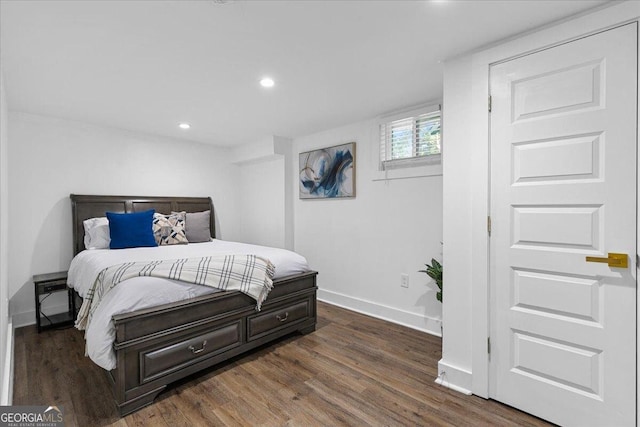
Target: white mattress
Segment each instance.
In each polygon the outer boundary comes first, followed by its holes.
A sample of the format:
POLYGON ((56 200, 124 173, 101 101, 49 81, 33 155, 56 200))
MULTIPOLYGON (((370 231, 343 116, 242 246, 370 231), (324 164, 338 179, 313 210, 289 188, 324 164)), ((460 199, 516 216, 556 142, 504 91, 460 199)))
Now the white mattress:
MULTIPOLYGON (((310 271, 306 259, 300 255, 290 251, 282 249, 217 240, 210 242, 142 248, 111 250, 84 250, 72 260, 68 275, 68 283, 83 297, 87 294, 100 271, 112 265, 133 261, 145 261, 229 254, 252 254, 269 259, 276 267, 274 279, 310 271)), ((87 355, 98 365, 109 371, 117 366, 113 345, 115 338, 115 328, 111 320, 113 315, 174 302, 216 292, 215 288, 153 277, 137 277, 122 282, 105 295, 101 303, 94 313, 90 324, 85 333, 87 355)))

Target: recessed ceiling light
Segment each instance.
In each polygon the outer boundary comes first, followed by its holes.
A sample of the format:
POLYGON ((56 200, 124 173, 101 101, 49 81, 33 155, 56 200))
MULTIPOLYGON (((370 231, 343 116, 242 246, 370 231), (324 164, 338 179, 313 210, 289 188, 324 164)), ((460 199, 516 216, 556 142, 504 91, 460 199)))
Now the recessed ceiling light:
POLYGON ((179 125, 179 129, 180 128, 184 130, 190 129, 191 125, 187 123, 180 123, 179 125))
POLYGON ((275 83, 274 80, 268 77, 266 77, 261 80, 260 81, 261 86, 268 88, 273 87, 275 83))

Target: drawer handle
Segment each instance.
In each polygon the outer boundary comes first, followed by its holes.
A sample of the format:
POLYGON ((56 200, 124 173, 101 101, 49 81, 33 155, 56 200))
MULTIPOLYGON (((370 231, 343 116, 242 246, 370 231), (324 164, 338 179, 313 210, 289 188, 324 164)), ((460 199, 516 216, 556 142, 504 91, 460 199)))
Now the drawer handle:
POLYGON ((288 314, 290 313, 286 312, 285 313, 284 317, 283 317, 279 315, 276 316, 277 320, 279 320, 281 322, 285 322, 288 318, 288 314))
POLYGON ((208 341, 204 340, 200 349, 194 349, 196 348, 192 345, 187 348, 194 354, 198 354, 204 351, 206 346, 207 342, 208 341))

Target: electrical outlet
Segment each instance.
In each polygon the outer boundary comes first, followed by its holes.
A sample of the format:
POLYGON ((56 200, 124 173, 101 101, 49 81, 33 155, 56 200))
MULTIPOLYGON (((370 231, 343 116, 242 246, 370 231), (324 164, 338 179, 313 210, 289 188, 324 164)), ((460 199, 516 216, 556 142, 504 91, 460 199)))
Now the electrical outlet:
POLYGON ((409 286, 409 275, 405 273, 402 273, 401 276, 401 281, 400 283, 401 287, 408 288, 409 286))

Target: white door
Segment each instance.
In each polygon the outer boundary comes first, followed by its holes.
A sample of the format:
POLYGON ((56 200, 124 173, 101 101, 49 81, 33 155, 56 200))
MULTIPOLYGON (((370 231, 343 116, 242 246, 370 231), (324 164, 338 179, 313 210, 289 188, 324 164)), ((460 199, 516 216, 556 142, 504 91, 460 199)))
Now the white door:
POLYGON ((635 426, 636 376, 636 169, 637 25, 633 23, 490 67, 491 113, 491 210, 490 265, 491 318, 490 397, 564 426, 635 426), (624 269, 601 262, 587 262, 586 257, 608 258, 608 253, 621 253, 628 266, 624 269))

